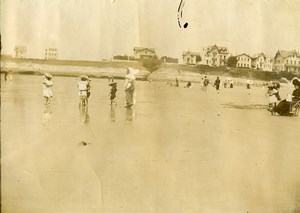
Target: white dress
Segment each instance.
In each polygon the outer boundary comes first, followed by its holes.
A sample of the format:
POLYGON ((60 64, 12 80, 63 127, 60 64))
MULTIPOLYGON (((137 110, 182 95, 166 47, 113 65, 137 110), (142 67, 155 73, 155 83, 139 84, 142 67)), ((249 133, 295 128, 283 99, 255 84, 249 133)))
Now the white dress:
POLYGON ((53 86, 53 82, 50 80, 44 79, 43 82, 43 96, 47 98, 52 97, 53 93, 52 95, 51 87, 53 86))

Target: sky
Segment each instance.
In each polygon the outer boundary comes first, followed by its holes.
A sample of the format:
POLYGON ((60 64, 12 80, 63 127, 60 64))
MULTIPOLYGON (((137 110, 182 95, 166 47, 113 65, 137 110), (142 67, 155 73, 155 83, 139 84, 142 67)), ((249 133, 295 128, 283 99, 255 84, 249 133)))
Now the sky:
POLYGON ((182 9, 182 25, 187 22, 188 28, 179 27, 177 18, 179 5, 181 0, 1 0, 1 20, 2 54, 13 54, 14 47, 18 45, 27 46, 27 58, 44 58, 45 48, 58 48, 59 59, 74 60, 95 60, 110 59, 114 55, 133 55, 133 47, 144 47, 155 48, 158 56, 168 56, 182 59, 182 51, 191 51, 198 52, 204 47, 214 44, 227 47, 233 55, 242 53, 253 54, 261 52, 274 56, 278 49, 283 50, 300 50, 300 0, 182 0, 186 3, 182 9))

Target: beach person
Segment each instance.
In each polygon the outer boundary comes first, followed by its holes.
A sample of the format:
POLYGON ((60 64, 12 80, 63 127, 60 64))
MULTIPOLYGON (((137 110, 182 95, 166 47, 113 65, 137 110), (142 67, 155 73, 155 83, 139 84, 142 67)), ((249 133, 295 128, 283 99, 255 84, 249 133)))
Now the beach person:
POLYGON ((277 99, 278 100, 279 100, 280 102, 281 98, 279 94, 280 84, 279 82, 274 82, 273 81, 272 86, 277 92, 276 94, 275 92, 275 95, 277 99))
POLYGON ((272 112, 278 113, 280 115, 289 115, 290 111, 290 108, 300 100, 300 81, 299 79, 296 79, 292 80, 292 84, 293 84, 295 89, 294 90, 292 94, 293 95, 288 95, 288 97, 280 102, 277 106, 273 108, 272 112))
POLYGON ((110 98, 111 104, 112 104, 116 101, 114 101, 116 97, 117 87, 117 82, 113 82, 108 85, 111 86, 110 93, 109 92, 110 98))
POLYGON ((230 80, 230 88, 233 88, 233 80, 230 80))
POLYGON ((136 81, 135 74, 139 73, 137 72, 139 71, 132 68, 128 67, 126 71, 127 73, 127 75, 125 77, 125 95, 126 103, 125 108, 131 108, 135 103, 135 79, 136 81))
POLYGON ((179 82, 177 78, 175 79, 176 83, 175 86, 178 87, 179 87, 179 82))
POLYGON ((209 84, 209 80, 206 75, 204 78, 203 84, 203 88, 202 86, 203 91, 206 91, 209 84))
POLYGON ((43 95, 45 99, 45 103, 46 105, 50 104, 52 96, 53 96, 51 89, 53 85, 52 79, 52 75, 49 73, 45 73, 43 76, 43 95))
POLYGON ((186 84, 185 88, 191 88, 192 85, 190 81, 188 81, 187 86, 186 84))
POLYGON ((216 88, 217 92, 220 88, 220 84, 221 82, 218 76, 217 79, 216 79, 214 84, 216 88))
POLYGON ((279 92, 275 89, 277 88, 274 88, 273 84, 272 84, 268 86, 268 89, 267 94, 269 98, 269 102, 268 111, 271 111, 272 112, 274 108, 275 106, 276 108, 276 103, 278 100, 276 96, 276 94, 279 92))
POLYGON ((83 75, 79 77, 79 81, 77 82, 79 91, 78 94, 78 95, 80 98, 81 102, 84 106, 88 104, 88 98, 89 98, 91 93, 90 90, 90 81, 91 81, 88 76, 84 75, 83 75))
POLYGON ((246 81, 247 89, 250 89, 250 86, 251 82, 248 78, 246 81))
POLYGON ((5 72, 4 75, 4 80, 7 81, 8 79, 8 72, 5 72))

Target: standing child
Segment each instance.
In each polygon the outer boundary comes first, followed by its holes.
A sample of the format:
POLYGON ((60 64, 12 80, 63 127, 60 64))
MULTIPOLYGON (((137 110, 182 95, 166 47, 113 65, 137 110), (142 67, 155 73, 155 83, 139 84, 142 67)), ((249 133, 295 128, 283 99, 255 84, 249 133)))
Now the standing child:
POLYGON ((51 89, 53 85, 52 79, 52 75, 49 73, 45 73, 43 77, 43 95, 45 99, 45 103, 46 105, 50 104, 51 99, 53 94, 52 93, 51 89))
POLYGON ((269 97, 269 104, 268 111, 271 111, 272 112, 274 107, 276 107, 276 103, 278 99, 277 100, 276 94, 278 94, 278 91, 273 87, 275 86, 271 85, 267 87, 269 88, 268 89, 267 93, 269 97))
POLYGON ((203 91, 206 91, 209 84, 209 80, 206 75, 203 82, 203 88, 202 86, 203 91))
POLYGON ((114 100, 116 97, 117 87, 117 83, 115 82, 113 82, 108 85, 111 86, 110 93, 109 92, 110 97, 111 105, 115 102, 114 100))

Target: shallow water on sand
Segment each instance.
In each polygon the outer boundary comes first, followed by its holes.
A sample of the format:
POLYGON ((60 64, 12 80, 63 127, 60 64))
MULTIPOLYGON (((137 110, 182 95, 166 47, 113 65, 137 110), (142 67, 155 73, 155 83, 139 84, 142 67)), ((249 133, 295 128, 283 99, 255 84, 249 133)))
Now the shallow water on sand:
MULTIPOLYGON (((170 213, 179 212, 290 212, 300 208, 300 146, 299 139, 300 117, 289 117, 271 116, 262 106, 267 104, 264 89, 257 87, 248 90, 242 87, 231 89, 222 89, 219 94, 211 86, 206 93, 196 84, 190 89, 170 87, 158 82, 137 82, 137 105, 132 109, 124 109, 124 101, 123 81, 118 81, 117 104, 110 107, 108 80, 92 79, 91 85, 92 89, 88 109, 79 111, 76 78, 54 77, 53 99, 48 109, 44 104, 42 93, 42 80, 40 76, 14 75, 12 81, 1 82, 1 114, 2 208, 3 212, 154 212, 170 213), (237 108, 229 107, 235 105, 246 106, 237 108)), ((282 98, 293 89, 289 87, 281 89, 282 98)))

